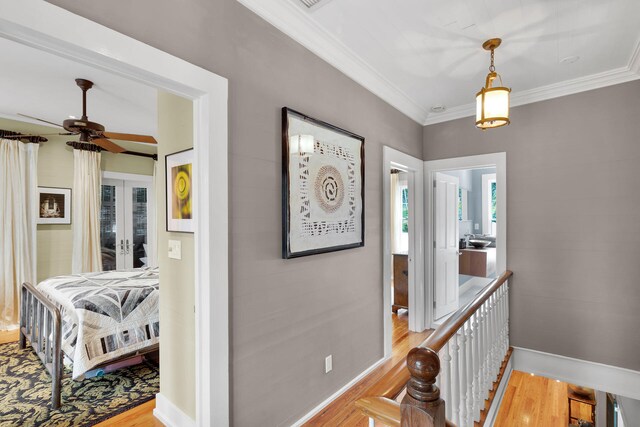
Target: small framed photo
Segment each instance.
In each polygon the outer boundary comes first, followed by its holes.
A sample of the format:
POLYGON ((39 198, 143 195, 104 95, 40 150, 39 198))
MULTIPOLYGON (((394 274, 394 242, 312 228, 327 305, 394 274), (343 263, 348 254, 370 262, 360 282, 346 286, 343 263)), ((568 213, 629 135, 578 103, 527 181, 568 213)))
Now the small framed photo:
POLYGON ((166 228, 168 232, 183 232, 194 233, 193 208, 193 196, 194 192, 193 181, 193 170, 194 150, 193 148, 167 155, 165 156, 166 192, 166 228))
POLYGON ((71 188, 38 187, 38 209, 37 224, 71 224, 71 188))

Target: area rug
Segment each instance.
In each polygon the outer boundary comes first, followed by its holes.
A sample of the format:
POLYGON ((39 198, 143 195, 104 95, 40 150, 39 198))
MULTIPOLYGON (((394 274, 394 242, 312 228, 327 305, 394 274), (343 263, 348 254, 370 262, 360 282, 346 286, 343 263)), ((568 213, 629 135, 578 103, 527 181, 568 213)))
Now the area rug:
POLYGON ((51 410, 51 378, 38 357, 30 347, 20 351, 17 343, 0 344, 0 427, 27 426, 31 427, 50 426, 62 427, 71 426, 91 426, 150 400, 154 398, 159 389, 159 372, 157 367, 145 363, 120 370, 102 377, 76 381, 66 377, 63 381, 62 392, 62 406, 56 410, 51 410))

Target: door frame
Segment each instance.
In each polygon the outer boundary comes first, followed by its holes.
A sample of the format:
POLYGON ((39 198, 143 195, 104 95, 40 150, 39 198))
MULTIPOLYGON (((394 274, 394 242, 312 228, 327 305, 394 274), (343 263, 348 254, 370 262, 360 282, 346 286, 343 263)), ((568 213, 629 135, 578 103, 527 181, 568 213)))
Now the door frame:
POLYGON ((383 146, 383 247, 383 306, 384 352, 385 358, 392 355, 392 329, 391 284, 392 261, 391 242, 390 236, 391 230, 390 207, 390 173, 392 168, 397 168, 407 171, 407 181, 409 189, 409 251, 408 262, 409 278, 408 282, 409 304, 409 331, 422 331, 426 328, 427 320, 425 316, 424 265, 419 261, 423 259, 424 241, 424 220, 423 209, 424 203, 423 176, 423 161, 387 146, 383 146))
POLYGON ((496 267, 498 274, 507 269, 507 223, 506 219, 507 189, 506 152, 499 152, 487 154, 427 161, 424 162, 424 185, 426 192, 424 211, 426 215, 425 240, 426 245, 425 256, 425 274, 427 294, 427 301, 426 308, 429 327, 435 327, 434 310, 434 284, 433 271, 434 260, 433 241, 434 237, 433 232, 434 217, 433 210, 433 180, 435 172, 443 172, 462 169, 480 169, 490 167, 496 167, 496 190, 500 198, 496 208, 497 226, 496 245, 497 249, 496 260, 496 267))
MULTIPOLYGON (((229 309, 228 286, 228 82, 225 78, 54 5, 38 0, 24 0, 17 2, 0 2, 0 36, 78 62, 90 65, 183 97, 193 101, 195 192, 194 197, 195 225, 195 348, 196 426, 229 426, 229 309)), ((193 421, 160 393, 153 413, 168 424, 192 425, 193 421)))
MULTIPOLYGON (((156 235, 158 230, 157 226, 156 205, 156 192, 154 186, 154 182, 155 180, 153 175, 136 174, 110 171, 102 171, 102 183, 103 185, 105 180, 113 180, 127 182, 135 182, 145 184, 147 184, 152 191, 148 191, 147 200, 147 220, 148 224, 153 224, 156 226, 147 228, 148 232, 147 239, 149 252, 147 254, 149 259, 157 259, 157 240, 156 235)), ((154 161, 154 173, 157 161, 154 161)), ((152 264, 148 263, 149 267, 152 264)))

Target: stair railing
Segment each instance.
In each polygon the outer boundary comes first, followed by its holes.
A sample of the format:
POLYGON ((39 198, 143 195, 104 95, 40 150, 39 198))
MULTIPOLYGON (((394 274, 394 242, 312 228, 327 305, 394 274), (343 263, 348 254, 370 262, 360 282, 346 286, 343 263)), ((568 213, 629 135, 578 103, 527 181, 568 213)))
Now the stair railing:
POLYGON ((491 400, 490 392, 496 388, 509 355, 509 291, 508 280, 513 273, 507 270, 485 287, 471 302, 454 313, 419 346, 409 351, 406 361, 397 365, 365 393, 367 395, 355 403, 370 419, 372 425, 374 420, 393 427, 442 427, 454 424, 461 427, 473 427, 475 422, 481 423, 486 402, 491 400), (406 386, 406 393, 400 404, 395 400, 406 386))

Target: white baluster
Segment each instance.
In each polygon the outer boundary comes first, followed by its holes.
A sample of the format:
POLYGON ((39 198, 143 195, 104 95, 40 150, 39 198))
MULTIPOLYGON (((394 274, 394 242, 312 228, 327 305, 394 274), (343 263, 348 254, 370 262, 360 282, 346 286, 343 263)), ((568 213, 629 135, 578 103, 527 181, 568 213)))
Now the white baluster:
POLYGON ((480 421, 480 412, 482 408, 480 405, 482 397, 482 359, 483 361, 482 353, 484 336, 483 332, 484 326, 484 315, 482 306, 481 305, 476 314, 477 318, 476 329, 477 332, 476 337, 476 356, 473 363, 475 372, 475 400, 473 404, 473 417, 474 421, 480 421))
POLYGON ((485 316, 485 322, 484 333, 485 337, 484 342, 484 354, 483 358, 484 362, 484 381, 482 391, 482 399, 481 404, 484 409, 484 401, 488 398, 488 393, 490 377, 490 334, 491 330, 490 325, 491 313, 489 300, 484 302, 485 316))
POLYGON ((467 342, 467 327, 470 321, 466 321, 460 329, 459 346, 460 344, 460 382, 459 380, 460 387, 460 420, 458 425, 462 427, 467 427, 467 402, 469 390, 467 378, 467 350, 466 346, 467 342))
POLYGON ((468 391, 467 400, 467 406, 465 427, 472 426, 474 402, 473 386, 474 382, 474 367, 473 363, 474 357, 474 335, 475 333, 473 323, 474 315, 468 320, 467 337, 467 393, 468 391))
POLYGON ((452 409, 451 419, 455 425, 460 425, 460 394, 461 390, 460 387, 459 364, 459 349, 457 331, 451 338, 449 342, 452 360, 451 367, 451 396, 450 405, 452 409))
POLYGON ((497 295, 498 294, 494 293, 491 298, 492 311, 491 322, 491 373, 490 378, 489 389, 493 389, 493 383, 497 377, 497 370, 499 357, 499 353, 497 345, 498 343, 497 334, 498 330, 498 306, 497 295))
POLYGON ((452 414, 451 395, 451 388, 452 383, 451 378, 451 359, 449 345, 448 341, 444 346, 442 350, 442 354, 441 358, 442 362, 442 382, 441 396, 445 396, 443 398, 445 402, 446 416, 447 419, 451 420, 452 414))
POLYGON ((503 285, 505 288, 505 296, 506 302, 505 306, 506 318, 506 335, 505 339, 506 341, 506 347, 508 348, 510 343, 509 334, 509 318, 510 320, 509 311, 509 285, 508 281, 503 285))

